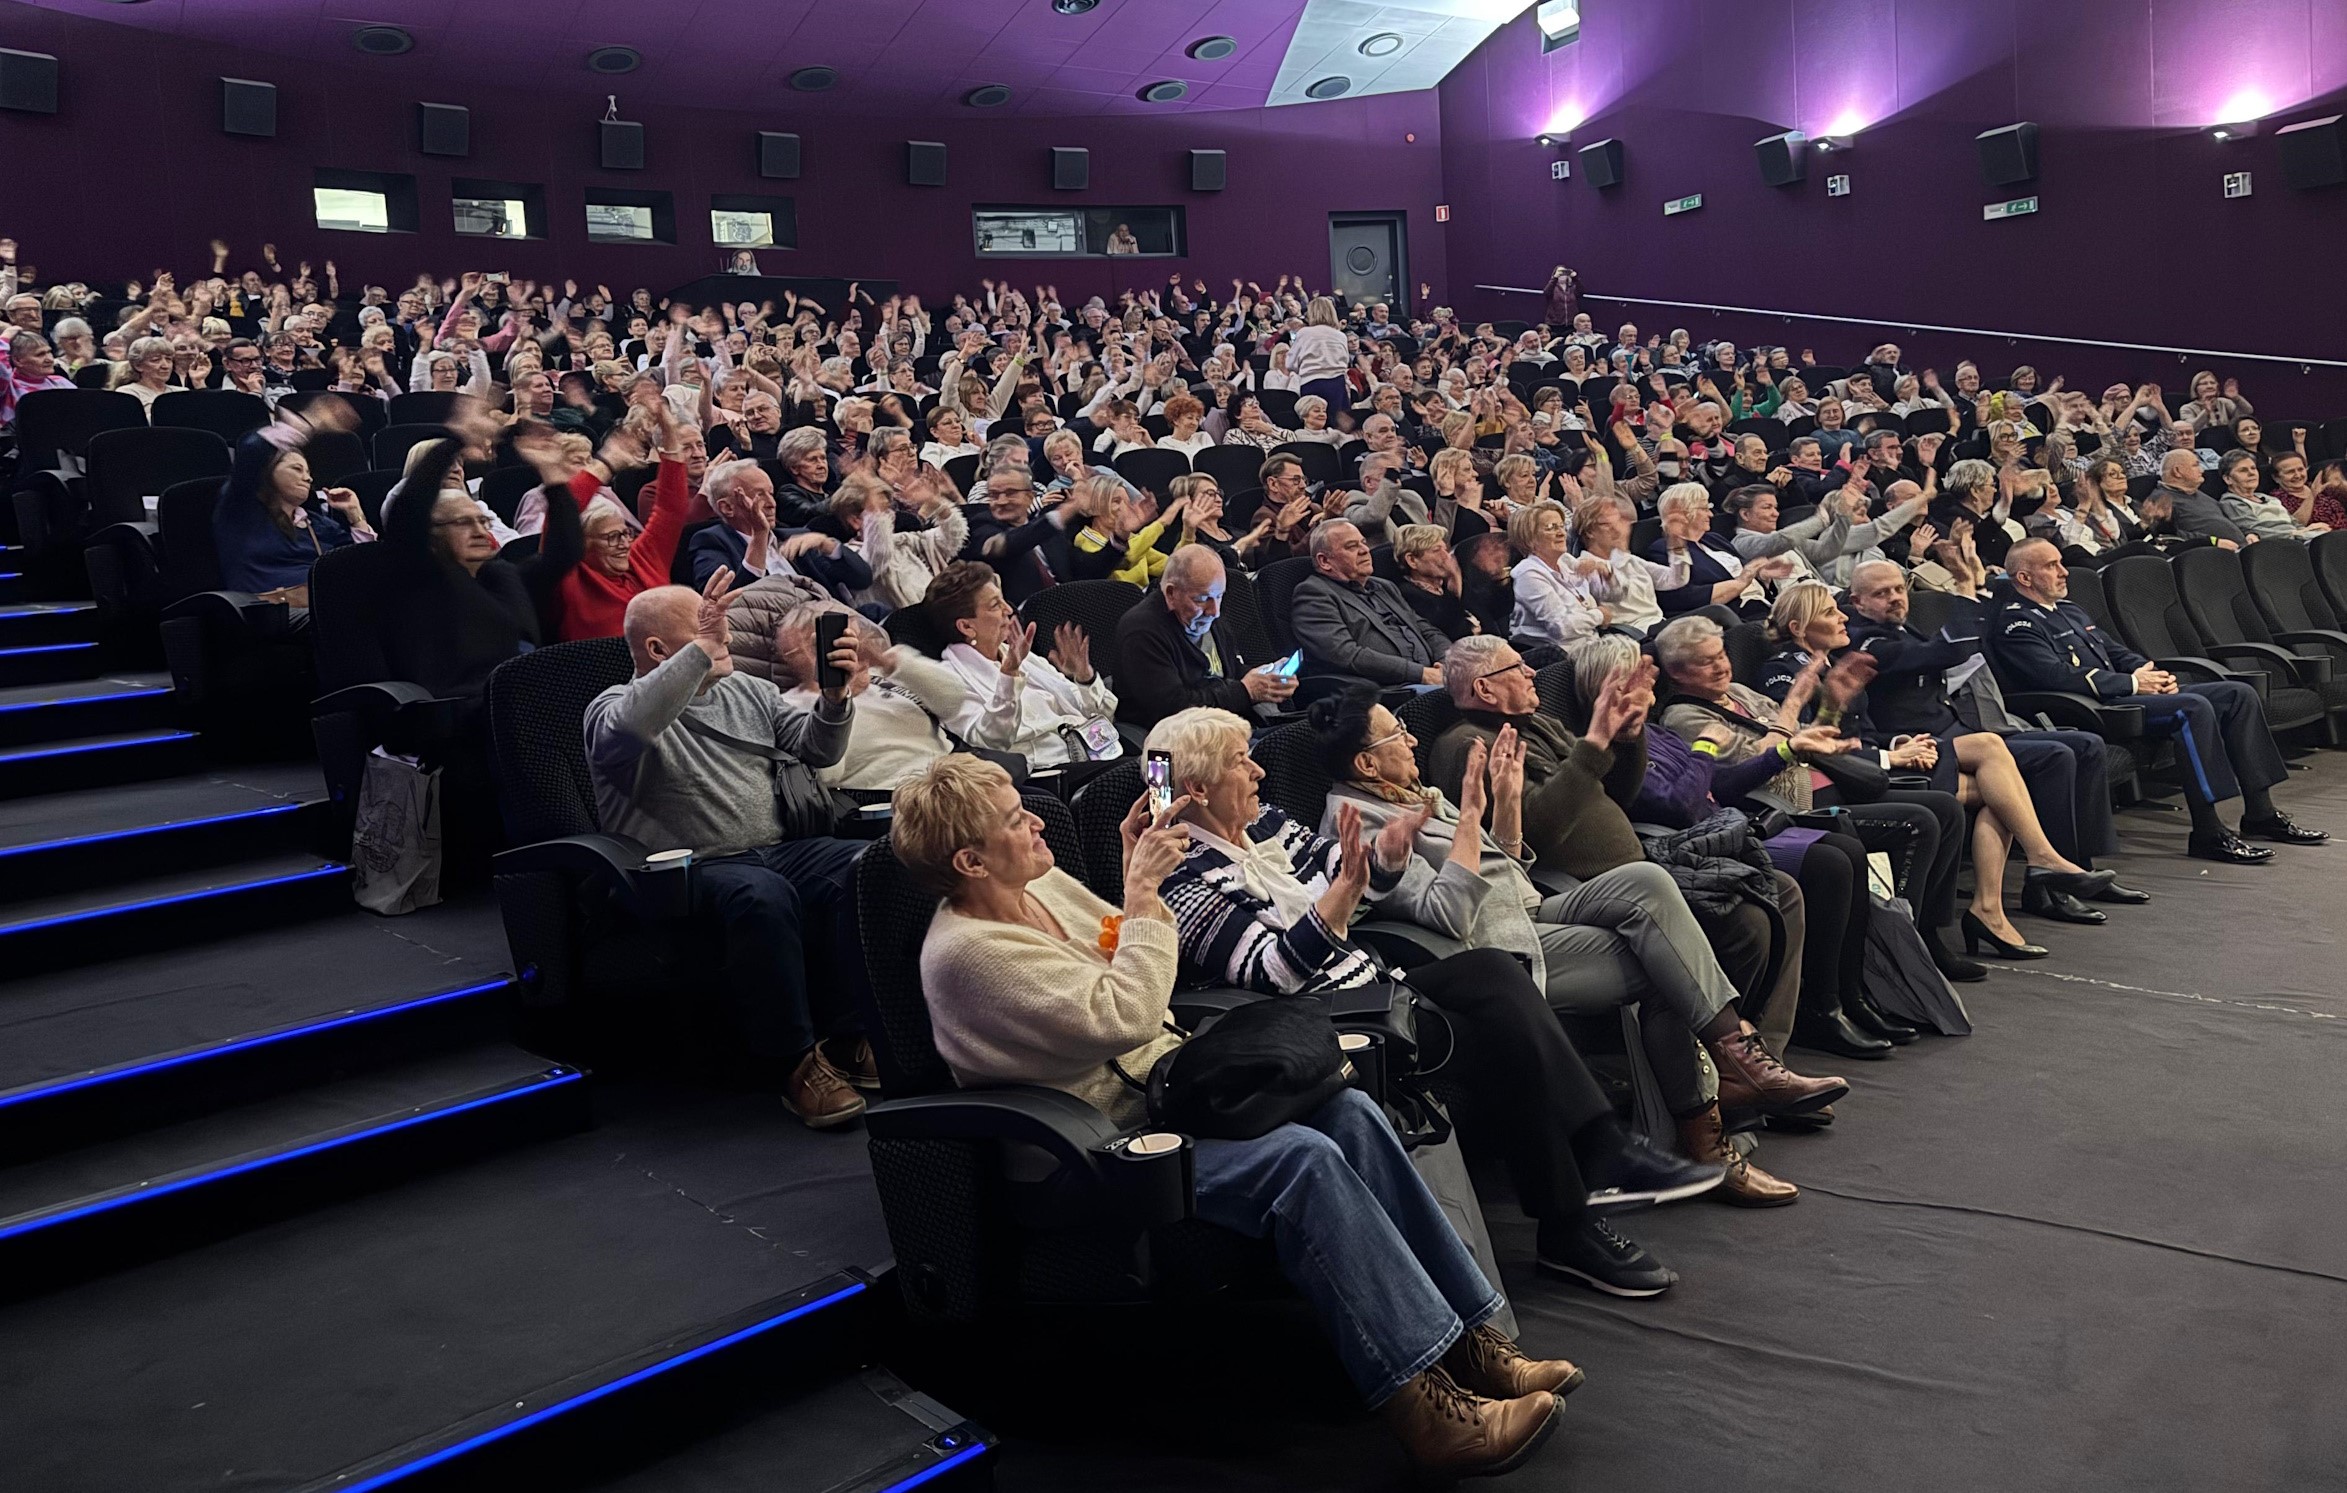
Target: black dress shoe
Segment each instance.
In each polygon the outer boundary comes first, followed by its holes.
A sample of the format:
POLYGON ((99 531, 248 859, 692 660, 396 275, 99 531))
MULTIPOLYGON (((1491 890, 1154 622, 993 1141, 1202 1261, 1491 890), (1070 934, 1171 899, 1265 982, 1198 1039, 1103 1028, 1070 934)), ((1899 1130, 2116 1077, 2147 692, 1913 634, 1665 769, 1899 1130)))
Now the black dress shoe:
POLYGON ((2191 857, 2226 863, 2252 865, 2269 863, 2275 854, 2270 848, 2252 845, 2231 832, 2221 832, 2212 836, 2193 835, 2188 843, 2188 853, 2191 857))
POLYGON ((2033 960, 2048 957, 2050 949, 2029 943, 2006 943, 1986 927, 1974 914, 1967 912, 1962 916, 1961 925, 1967 953, 1978 954, 1983 943, 1987 944, 1995 957, 2012 960, 2033 960))
POLYGON ((2093 895, 2116 881, 2116 872, 2108 870, 2073 872, 2057 872, 2032 869, 2026 873, 2025 883, 2042 883, 2052 889, 2078 899, 2093 895))
POLYGON ((1970 983, 1984 981, 1987 977, 1986 967, 1976 962, 1958 955, 1947 948, 1937 928, 1921 930, 1926 946, 1935 966, 1946 980, 1958 983, 1970 983))
POLYGON ((1895 1046, 1904 1046, 1919 1040, 1922 1034, 1919 1028, 1893 1017, 1862 995, 1844 997, 1844 1011, 1860 1030, 1888 1041, 1895 1046))
POLYGON ((2106 914, 2088 907, 2078 897, 2054 887, 2050 878, 2040 878, 2032 875, 2025 879, 2020 908, 2024 913, 2057 921, 2095 925, 2107 922, 2106 914))
POLYGON ((2137 905, 2147 903, 2152 899, 2149 893, 2126 887, 2114 882, 2085 900, 2124 905, 2137 905))
POLYGON ((2329 837, 2327 832, 2298 826, 2284 813, 2277 812, 2267 817, 2255 820, 2243 819, 2240 828, 2240 835, 2290 844, 2306 845, 2324 843, 2329 837))
POLYGON ((1827 1013, 1798 1012, 1790 1042, 1806 1049, 1825 1052, 1837 1056, 1862 1059, 1879 1059, 1891 1056, 1893 1043, 1859 1029, 1840 1009, 1827 1013))

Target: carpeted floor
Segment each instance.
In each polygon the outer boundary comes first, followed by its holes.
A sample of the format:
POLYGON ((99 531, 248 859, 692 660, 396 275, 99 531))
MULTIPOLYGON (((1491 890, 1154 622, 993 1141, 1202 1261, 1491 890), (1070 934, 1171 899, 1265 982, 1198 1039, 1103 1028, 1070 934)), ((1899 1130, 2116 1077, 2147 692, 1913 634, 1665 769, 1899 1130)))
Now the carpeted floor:
MULTIPOLYGON (((2053 957, 1963 988, 1978 1034, 1910 1046, 1890 1061, 1843 1065, 1857 1087, 1832 1130, 1810 1138, 1768 1137, 1760 1161, 1806 1188, 1795 1207, 1750 1213, 1702 1202, 1637 1216, 1623 1226, 1682 1272, 1682 1285, 1654 1302, 1614 1302, 1531 1271, 1531 1231, 1492 1179, 1486 1206, 1529 1349, 1572 1357, 1590 1372, 1557 1439, 1504 1486, 1533 1490, 2112 1490, 2307 1489, 2347 1487, 2347 1195, 2338 1154, 2347 1108, 2347 984, 2338 930, 2347 925, 2347 845, 2282 850, 2269 868, 2230 868, 2182 859, 2183 814, 2141 807, 2121 814, 2123 878, 2157 898, 2094 929, 2016 919, 2053 957)), ((1372 1426, 1319 1416, 1277 1433, 1191 1422, 1134 1444, 1076 1443, 1024 1424, 1001 1471, 1005 1490, 1403 1487, 1403 1467, 1372 1426)), ((2276 797, 2302 821, 2347 838, 2347 754, 2320 753, 2276 797)))

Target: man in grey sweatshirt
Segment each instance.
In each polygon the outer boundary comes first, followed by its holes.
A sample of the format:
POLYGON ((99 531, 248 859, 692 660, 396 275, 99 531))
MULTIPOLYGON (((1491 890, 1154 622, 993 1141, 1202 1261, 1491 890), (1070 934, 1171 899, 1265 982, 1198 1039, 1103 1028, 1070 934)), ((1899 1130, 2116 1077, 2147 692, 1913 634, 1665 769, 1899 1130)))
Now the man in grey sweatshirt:
MULTIPOLYGON (((636 675, 591 700, 584 719, 585 745, 601 823, 607 831, 632 837, 651 850, 691 849, 694 918, 715 920, 721 930, 720 987, 751 1055, 787 1071, 784 1100, 806 1124, 821 1129, 847 1123, 862 1113, 865 1104, 818 1044, 810 991, 826 995, 826 1026, 852 1011, 852 982, 862 977, 853 898, 853 866, 861 844, 828 837, 781 841, 770 760, 707 734, 774 746, 817 768, 836 763, 847 741, 851 705, 844 690, 825 690, 811 712, 789 707, 773 684, 732 670, 726 605, 733 574, 721 566, 701 593, 675 586, 647 590, 629 601, 624 626, 636 675), (810 962, 825 979, 810 981, 810 962)), ((857 678, 852 637, 842 645, 851 680, 857 678)))

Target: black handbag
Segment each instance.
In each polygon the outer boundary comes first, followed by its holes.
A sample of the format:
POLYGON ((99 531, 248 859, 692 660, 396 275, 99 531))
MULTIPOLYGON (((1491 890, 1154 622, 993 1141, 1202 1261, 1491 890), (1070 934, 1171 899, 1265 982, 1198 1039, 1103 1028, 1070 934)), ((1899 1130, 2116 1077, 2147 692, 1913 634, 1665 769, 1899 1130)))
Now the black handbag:
POLYGON ((1863 750, 1803 760, 1803 764, 1822 774, 1843 802, 1861 804, 1879 802, 1892 786, 1889 773, 1870 751, 1863 750))
POLYGON ((764 758, 770 763, 777 821, 784 841, 833 836, 843 823, 856 817, 860 809, 853 799, 820 783, 811 766, 770 743, 761 744, 732 736, 694 718, 688 712, 677 719, 688 731, 746 754, 764 758))
POLYGON ((1156 1125, 1198 1138, 1251 1140, 1313 1113, 1354 1080, 1354 1069, 1341 1048, 1326 1005, 1312 997, 1274 997, 1242 1004, 1202 1025, 1198 1032, 1153 1065, 1145 1086, 1149 1114, 1156 1125))

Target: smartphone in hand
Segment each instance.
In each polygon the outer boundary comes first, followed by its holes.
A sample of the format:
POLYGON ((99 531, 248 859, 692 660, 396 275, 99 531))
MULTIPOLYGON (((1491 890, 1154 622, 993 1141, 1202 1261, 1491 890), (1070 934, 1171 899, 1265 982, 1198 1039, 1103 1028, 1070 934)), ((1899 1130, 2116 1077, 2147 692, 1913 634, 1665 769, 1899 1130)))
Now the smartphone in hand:
POLYGON ((1283 678, 1294 679, 1300 670, 1302 656, 1300 648, 1271 666, 1273 672, 1283 678))
POLYGON ((817 682, 820 690, 843 690, 848 682, 846 673, 831 662, 831 656, 851 624, 850 615, 840 611, 827 611, 817 616, 814 644, 817 682))
POLYGON ((1171 805, 1173 798, 1170 754, 1162 750, 1150 750, 1145 756, 1145 777, 1152 816, 1162 816, 1171 805))

